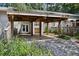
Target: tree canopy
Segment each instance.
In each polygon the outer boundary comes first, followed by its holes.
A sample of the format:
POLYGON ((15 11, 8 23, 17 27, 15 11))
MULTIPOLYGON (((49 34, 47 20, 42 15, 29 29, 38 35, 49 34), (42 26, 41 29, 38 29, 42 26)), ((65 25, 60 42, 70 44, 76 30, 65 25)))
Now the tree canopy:
POLYGON ((78 13, 79 11, 79 4, 77 3, 12 3, 10 4, 9 5, 9 6, 14 7, 19 11, 24 11, 37 10, 45 10, 50 11, 61 12, 74 13, 78 13))

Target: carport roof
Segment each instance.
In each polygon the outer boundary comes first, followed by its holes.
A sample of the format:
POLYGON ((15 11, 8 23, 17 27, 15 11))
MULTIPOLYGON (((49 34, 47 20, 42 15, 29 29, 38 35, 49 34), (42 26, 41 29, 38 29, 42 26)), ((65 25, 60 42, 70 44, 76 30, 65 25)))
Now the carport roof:
POLYGON ((51 17, 66 17, 70 15, 66 15, 55 13, 49 12, 43 11, 45 12, 41 11, 40 12, 36 11, 26 12, 22 12, 12 11, 11 12, 7 12, 7 14, 12 15, 24 15, 28 16, 26 15, 31 16, 38 16, 51 17))
MULTIPOLYGON (((79 16, 79 15, 77 15, 66 13, 55 12, 47 11, 41 11, 37 10, 33 10, 28 12, 23 12, 13 11, 9 11, 6 13, 10 16, 8 17, 12 16, 16 16, 15 17, 20 19, 16 21, 21 21, 22 20, 26 18, 28 19, 31 18, 35 19, 39 18, 39 17, 43 19, 44 22, 44 19, 47 19, 50 21, 54 21, 52 20, 56 21, 54 20, 59 21, 55 19, 66 20, 67 20, 67 17, 68 19, 71 15, 72 17, 75 16, 79 16), (37 18, 32 18, 35 17, 37 18)), ((15 21, 17 20, 13 20, 15 21)), ((24 21, 25 21, 26 20, 24 20, 24 21)), ((46 21, 47 20, 45 20, 45 21, 46 21)))
POLYGON ((6 12, 9 14, 20 15, 30 15, 34 16, 32 15, 37 16, 46 16, 51 17, 56 16, 63 16, 61 17, 66 16, 79 16, 79 15, 75 14, 66 13, 58 12, 47 11, 35 10, 31 10, 33 11, 23 12, 14 11, 10 11, 6 12), (52 16, 52 15, 53 15, 54 16, 52 16))

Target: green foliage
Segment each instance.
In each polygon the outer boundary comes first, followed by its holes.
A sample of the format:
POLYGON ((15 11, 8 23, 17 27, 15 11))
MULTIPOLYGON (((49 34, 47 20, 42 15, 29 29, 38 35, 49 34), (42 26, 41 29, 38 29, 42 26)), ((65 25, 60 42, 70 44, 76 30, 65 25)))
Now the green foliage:
POLYGON ((45 28, 45 33, 49 32, 48 31, 47 25, 45 28))
POLYGON ((53 30, 49 30, 50 33, 58 34, 57 30, 55 29, 53 30))
POLYGON ((67 40, 69 40, 71 37, 67 35, 60 35, 57 37, 67 40))
POLYGON ((53 33, 57 34, 58 33, 57 30, 53 30, 53 33))
POLYGON ((43 4, 44 3, 12 3, 8 5, 10 5, 10 6, 15 8, 19 11, 23 11, 27 12, 33 10, 43 10, 43 6, 42 8, 43 4))
POLYGON ((30 3, 30 7, 31 5, 32 9, 37 10, 43 10, 43 6, 42 8, 43 4, 44 3, 30 3))
POLYGON ((47 49, 42 46, 43 45, 38 46, 34 43, 36 42, 30 43, 26 42, 28 41, 23 40, 23 38, 14 38, 13 40, 12 38, 10 42, 8 42, 4 40, 0 40, 0 55, 5 56, 29 56, 27 55, 31 56, 35 56, 48 55, 53 55, 50 50, 47 49), (5 42, 4 43, 4 41, 5 41, 5 42))
POLYGON ((10 6, 15 8, 19 11, 27 11, 25 12, 30 11, 31 11, 32 7, 30 5, 26 5, 23 3, 13 3, 11 4, 10 5, 10 6))
POLYGON ((11 5, 9 6, 13 7, 17 8, 18 11, 23 11, 36 10, 45 10, 50 11, 61 12, 74 13, 78 13, 79 11, 79 3, 11 3, 7 5, 11 5), (73 12, 73 10, 74 10, 74 11, 73 12))
POLYGON ((79 33, 76 33, 74 37, 77 39, 79 39, 79 33))
POLYGON ((49 11, 62 12, 71 13, 75 13, 79 12, 79 3, 52 3, 47 5, 50 5, 48 8, 49 11), (73 12, 73 10, 74 10, 74 11, 73 12))
POLYGON ((75 38, 79 40, 79 36, 75 36, 75 38))
POLYGON ((18 11, 28 11, 32 9, 33 10, 44 10, 51 11, 60 12, 73 13, 79 13, 79 3, 6 3, 6 6, 10 7, 9 6, 17 8, 18 11))

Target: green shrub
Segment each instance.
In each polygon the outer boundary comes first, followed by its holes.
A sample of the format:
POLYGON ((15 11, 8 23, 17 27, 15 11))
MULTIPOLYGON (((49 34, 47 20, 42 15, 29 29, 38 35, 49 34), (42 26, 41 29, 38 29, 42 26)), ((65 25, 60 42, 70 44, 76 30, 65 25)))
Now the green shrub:
POLYGON ((57 34, 58 33, 57 30, 54 30, 53 33, 57 34))
POLYGON ((64 33, 64 29, 61 29, 61 33, 63 34, 64 33))
POLYGON ((58 34, 57 30, 49 30, 50 33, 58 34))
POLYGON ((67 40, 69 40, 71 37, 67 35, 60 35, 57 37, 67 40))
POLYGON ((45 33, 49 32, 48 31, 47 25, 45 28, 45 33))
POLYGON ((52 33, 52 31, 53 30, 49 29, 49 33, 52 33))
POLYGON ((34 43, 29 43, 21 38, 13 38, 15 39, 11 39, 11 40, 8 44, 8 42, 5 41, 7 40, 0 40, 0 55, 5 56, 27 56, 27 55, 31 56, 35 56, 48 55, 53 55, 50 50, 47 49, 42 46, 43 45, 38 46, 33 42, 34 43))
POLYGON ((76 33, 74 37, 77 39, 79 39, 79 33, 76 33))
POLYGON ((79 36, 75 36, 76 39, 79 39, 79 36))

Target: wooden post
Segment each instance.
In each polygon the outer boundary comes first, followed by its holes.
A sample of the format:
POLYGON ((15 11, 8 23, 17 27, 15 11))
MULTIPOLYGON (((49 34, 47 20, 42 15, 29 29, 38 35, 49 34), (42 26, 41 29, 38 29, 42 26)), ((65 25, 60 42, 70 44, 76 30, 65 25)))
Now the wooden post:
POLYGON ((67 35, 69 32, 68 29, 69 31, 69 26, 67 24, 67 35))
POLYGON ((72 25, 73 31, 73 37, 75 34, 75 30, 76 32, 75 27, 76 29, 75 21, 71 22, 73 23, 73 27, 72 25))
POLYGON ((42 26, 41 28, 42 24, 40 20, 39 27, 39 34, 41 37, 41 32, 42 28, 41 30, 42 26))
POLYGON ((49 27, 48 29, 49 23, 47 21, 47 36, 49 32, 49 27))
POLYGON ((31 36, 33 36, 33 21, 31 21, 31 36))
POLYGON ((58 32, 60 35, 61 31, 61 21, 58 21, 58 32))
POLYGON ((11 36, 13 37, 14 30, 13 26, 14 28, 14 16, 12 16, 11 19, 11 36))
POLYGON ((77 34, 77 22, 75 20, 75 30, 77 34))

